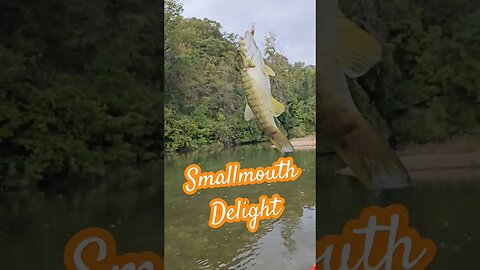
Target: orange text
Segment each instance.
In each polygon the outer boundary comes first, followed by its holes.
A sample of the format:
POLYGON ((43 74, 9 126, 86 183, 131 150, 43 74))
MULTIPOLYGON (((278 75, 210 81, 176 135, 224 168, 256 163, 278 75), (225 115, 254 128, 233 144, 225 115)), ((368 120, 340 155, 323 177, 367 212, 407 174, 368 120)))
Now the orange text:
POLYGON ((64 262, 66 270, 115 270, 126 269, 149 270, 163 270, 163 259, 157 254, 153 252, 144 252, 139 254, 129 253, 119 256, 116 253, 116 245, 115 240, 109 232, 100 228, 88 228, 78 232, 70 239, 65 248, 64 253, 64 262))
POLYGON ((376 206, 370 206, 363 210, 359 219, 350 220, 344 227, 342 235, 328 235, 317 242, 317 262, 316 269, 329 270, 347 269, 351 270, 368 269, 401 269, 422 270, 427 268, 436 253, 436 247, 433 241, 429 239, 421 238, 417 231, 408 225, 409 218, 407 209, 403 205, 396 204, 383 208, 376 206))
POLYGON ((246 168, 241 170, 239 162, 231 162, 226 164, 225 170, 220 170, 216 172, 203 172, 198 164, 192 164, 187 167, 184 172, 185 179, 188 180, 182 185, 183 191, 190 196, 200 189, 237 186, 259 184, 266 182, 268 183, 277 182, 295 181, 302 173, 302 169, 297 167, 294 163, 292 157, 280 158, 269 167, 259 167, 255 169, 246 168))
POLYGON ((247 229, 252 233, 257 231, 259 225, 259 221, 263 219, 279 218, 285 209, 284 206, 285 200, 277 194, 275 194, 270 198, 265 195, 260 196, 258 204, 251 204, 247 198, 236 198, 234 205, 229 206, 224 200, 217 198, 210 201, 211 212, 210 213, 209 226, 213 228, 219 228, 226 222, 230 223, 234 222, 245 221, 247 229))

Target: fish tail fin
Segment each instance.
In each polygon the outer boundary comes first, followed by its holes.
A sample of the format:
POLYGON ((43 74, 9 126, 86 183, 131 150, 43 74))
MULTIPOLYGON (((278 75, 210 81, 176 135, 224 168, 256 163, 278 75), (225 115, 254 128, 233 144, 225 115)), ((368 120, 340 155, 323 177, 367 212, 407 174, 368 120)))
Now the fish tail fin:
POLYGON ((293 146, 288 139, 279 129, 274 129, 276 130, 271 133, 270 138, 271 141, 277 149, 283 153, 289 152, 293 152, 294 151, 294 147, 293 146))
POLYGON ((368 187, 375 190, 401 188, 409 186, 411 182, 409 173, 388 143, 386 139, 381 136, 374 131, 363 118, 358 118, 354 129, 352 129, 342 142, 335 147, 338 153, 344 160, 353 172, 356 177, 368 187))

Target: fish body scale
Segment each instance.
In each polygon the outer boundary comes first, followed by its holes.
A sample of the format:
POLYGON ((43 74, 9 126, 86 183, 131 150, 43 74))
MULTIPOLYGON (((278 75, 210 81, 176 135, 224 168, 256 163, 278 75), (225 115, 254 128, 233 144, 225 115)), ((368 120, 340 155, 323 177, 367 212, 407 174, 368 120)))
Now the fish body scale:
POLYGON ((245 90, 247 102, 252 110, 259 120, 261 124, 264 129, 274 129, 277 127, 273 125, 273 119, 269 119, 269 114, 267 110, 266 101, 264 91, 260 88, 260 84, 258 82, 254 82, 245 70, 242 77, 243 86, 245 90))

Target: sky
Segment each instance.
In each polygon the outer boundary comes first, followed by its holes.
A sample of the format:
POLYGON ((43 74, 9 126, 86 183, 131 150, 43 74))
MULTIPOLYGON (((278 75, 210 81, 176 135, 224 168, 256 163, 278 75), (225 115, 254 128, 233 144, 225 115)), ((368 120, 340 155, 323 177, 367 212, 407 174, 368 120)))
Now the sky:
POLYGON ((268 32, 274 33, 277 37, 277 42, 276 47, 277 51, 288 58, 290 63, 301 61, 309 65, 315 65, 315 0, 178 0, 183 6, 183 17, 207 18, 218 22, 223 26, 222 31, 242 35, 255 23, 255 35, 257 44, 263 52, 263 43, 268 32))

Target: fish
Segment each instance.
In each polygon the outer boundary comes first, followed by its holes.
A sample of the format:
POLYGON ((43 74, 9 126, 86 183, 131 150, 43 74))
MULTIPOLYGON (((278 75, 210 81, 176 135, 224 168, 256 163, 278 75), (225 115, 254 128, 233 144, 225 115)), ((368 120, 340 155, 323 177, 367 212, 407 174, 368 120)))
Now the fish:
POLYGON ((386 189, 404 188, 411 184, 410 175, 386 139, 374 130, 358 110, 353 100, 348 87, 345 75, 355 79, 363 75, 381 60, 382 47, 379 41, 348 19, 339 9, 338 0, 319 0, 318 4, 317 23, 317 48, 316 90, 317 112, 320 126, 332 148, 350 168, 358 179, 368 188, 375 191, 386 189))
POLYGON ((274 117, 280 116, 285 110, 285 106, 273 97, 271 91, 270 77, 277 75, 270 67, 265 64, 262 53, 256 44, 254 37, 255 30, 253 26, 250 31, 246 31, 244 36, 240 38, 238 51, 240 60, 240 65, 242 84, 245 92, 246 102, 246 107, 244 113, 244 120, 249 121, 255 118, 259 121, 264 133, 271 141, 276 148, 283 153, 293 152, 294 148, 288 139, 276 125, 274 117))

